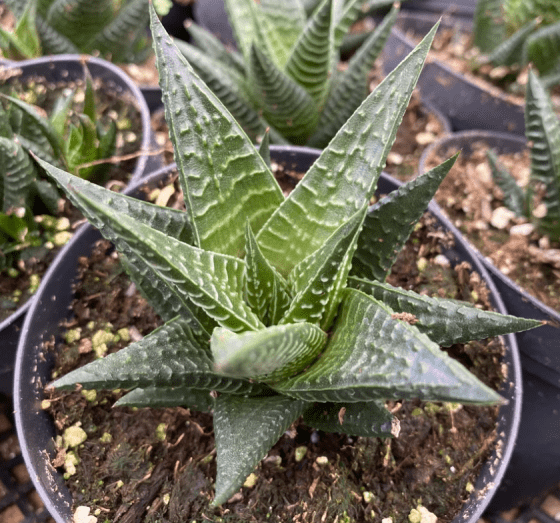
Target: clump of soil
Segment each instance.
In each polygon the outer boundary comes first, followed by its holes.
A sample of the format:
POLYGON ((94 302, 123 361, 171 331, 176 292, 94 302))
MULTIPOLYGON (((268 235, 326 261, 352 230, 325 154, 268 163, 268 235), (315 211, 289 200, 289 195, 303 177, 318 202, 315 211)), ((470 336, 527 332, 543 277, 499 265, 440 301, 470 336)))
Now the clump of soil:
MULTIPOLYGON (((142 127, 141 116, 132 98, 102 85, 99 79, 94 79, 95 99, 100 124, 106 128, 110 121, 117 122, 117 151, 114 157, 108 160, 111 167, 102 177, 94 181, 118 190, 127 184, 136 164, 136 156, 140 148, 142 139, 142 127)), ((39 224, 43 246, 20 257, 14 271, 3 270, 0 274, 0 321, 5 319, 28 300, 36 290, 40 279, 46 271, 61 246, 56 242, 50 241, 50 233, 39 224)), ((2 92, 22 99, 38 107, 47 114, 51 114, 54 104, 61 94, 76 90, 75 101, 72 108, 74 115, 83 111, 83 103, 84 81, 49 83, 42 77, 34 77, 21 82, 17 75, 10 75, 9 80, 0 87, 2 92)), ((65 198, 61 198, 57 218, 67 218, 71 225, 64 230, 70 234, 81 222, 82 217, 73 208, 65 198)), ((39 202, 33 209, 35 216, 49 213, 39 202)))
MULTIPOLYGON (((401 435, 396 439, 355 438, 313 430, 297 421, 281 438, 255 470, 256 482, 244 487, 219 509, 210 507, 216 468, 211 415, 181 408, 167 409, 110 408, 123 391, 90 392, 77 390, 72 392, 50 392, 48 407, 60 435, 71 426, 81 426, 88 438, 74 450, 61 447, 54 465, 61 467, 73 451, 78 457, 75 474, 69 475, 67 482, 77 506, 87 506, 102 521, 138 523, 199 521, 232 522, 360 522, 392 517, 395 523, 408 521, 408 514, 420 504, 438 516, 440 522, 450 522, 468 496, 480 467, 496 444, 496 407, 477 407, 415 401, 389 401, 387 406, 401 422, 401 435), (298 447, 305 447, 303 459, 295 459, 298 447)), ((80 259, 81 278, 76 285, 73 320, 67 324, 67 339, 58 349, 57 376, 94 359, 91 338, 99 329, 115 334, 125 328, 135 340, 162 323, 128 280, 108 242, 99 241, 91 257, 80 259)), ((401 254, 388 281, 429 294, 467 300, 485 308, 489 307, 487 289, 465 263, 453 270, 441 256, 442 248, 453 240, 448 235, 434 228, 431 216, 426 216, 401 254)), ((505 377, 499 361, 504 349, 498 338, 485 341, 453 346, 446 350, 486 383, 496 390, 505 377)), ((119 334, 108 347, 111 353, 127 344, 119 334)))
MULTIPOLYGON (((473 144, 471 155, 461 154, 436 194, 436 200, 445 210, 459 229, 468 236, 469 240, 505 274, 534 296, 555 310, 560 311, 560 243, 552 241, 544 235, 525 218, 515 217, 504 205, 502 191, 494 184, 486 155, 489 146, 481 141, 473 144)), ((530 153, 528 148, 521 152, 499 155, 500 162, 512 175, 520 186, 526 187, 529 181, 530 169, 530 153)), ((426 168, 430 169, 457 151, 452 149, 436 152, 428 158, 426 168)), ((543 209, 538 200, 539 191, 535 191, 535 214, 543 209)))

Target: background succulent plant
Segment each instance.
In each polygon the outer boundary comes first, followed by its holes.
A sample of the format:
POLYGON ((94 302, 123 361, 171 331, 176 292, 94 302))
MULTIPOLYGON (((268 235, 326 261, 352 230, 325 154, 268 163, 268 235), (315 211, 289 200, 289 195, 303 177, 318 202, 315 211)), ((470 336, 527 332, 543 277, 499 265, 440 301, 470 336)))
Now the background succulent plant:
POLYGON ((164 208, 103 190, 40 160, 41 164, 95 226, 116 245, 133 280, 166 323, 139 342, 55 380, 54 388, 115 388, 134 389, 119 400, 118 405, 153 406, 182 405, 213 412, 218 464, 214 504, 219 505, 230 497, 286 429, 300 416, 313 427, 356 435, 389 437, 398 433, 398 423, 384 407, 385 398, 419 398, 486 404, 500 401, 500 396, 482 383, 438 346, 534 327, 538 322, 486 312, 453 300, 429 298, 383 283, 392 263, 455 158, 449 160, 368 209, 368 204, 435 33, 435 27, 410 55, 382 82, 343 126, 291 194, 284 197, 265 161, 233 118, 185 60, 153 15, 152 29, 165 107, 186 207, 185 211, 164 208), (419 320, 413 325, 399 319, 405 311, 419 320), (342 425, 337 414, 345 408, 342 425))
POLYGON ((550 98, 541 82, 534 73, 530 70, 526 96, 525 117, 526 137, 531 149, 531 173, 528 187, 525 191, 517 184, 513 176, 500 164, 494 151, 488 151, 487 154, 495 183, 499 186, 504 195, 504 204, 518 216, 522 216, 537 221, 539 229, 555 241, 560 241, 560 122, 555 112, 550 98), (537 219, 533 215, 535 197, 546 207, 545 215, 537 219))
POLYGON ((474 17, 474 44, 485 54, 484 61, 498 66, 502 65, 509 66, 516 65, 523 66, 531 62, 538 69, 546 86, 550 86, 560 83, 560 6, 555 0, 478 0, 474 17))
POLYGON ((338 71, 339 53, 344 37, 351 25, 361 13, 362 1, 322 0, 307 19, 305 5, 299 0, 290 0, 281 4, 272 0, 264 0, 258 3, 251 0, 226 0, 225 4, 240 52, 228 49, 210 33, 193 23, 187 27, 197 47, 178 40, 177 45, 195 70, 241 124, 252 139, 257 139, 269 126, 271 140, 277 143, 288 142, 319 147, 325 146, 368 94, 368 74, 374 61, 382 49, 398 13, 398 7, 394 7, 379 26, 371 33, 351 59, 345 71, 338 71))
MULTIPOLYGON (((0 248, 3 255, 0 259, 2 268, 10 268, 22 256, 39 254, 48 238, 44 238, 45 224, 52 224, 52 220, 42 217, 39 224, 35 218, 36 214, 48 213, 55 216, 58 212, 59 194, 55 186, 49 181, 41 179, 40 172, 30 153, 85 178, 95 178, 102 175, 108 164, 82 166, 114 155, 116 147, 116 124, 112 120, 107 129, 98 122, 93 83, 88 70, 84 66, 83 111, 76 112, 73 105, 76 90, 61 95, 57 100, 52 111, 48 117, 42 115, 36 106, 15 96, 0 95, 0 195, 2 206, 0 217, 0 248)), ((28 94, 31 100, 34 95, 34 85, 25 87, 22 95, 28 94)))
POLYGON ((18 20, 13 33, 0 29, 1 45, 6 57, 17 59, 38 57, 42 55, 67 53, 74 54, 85 53, 90 54, 98 52, 104 57, 116 62, 136 62, 144 60, 150 51, 146 31, 149 18, 148 11, 148 0, 53 0, 7 0, 6 3, 18 20))

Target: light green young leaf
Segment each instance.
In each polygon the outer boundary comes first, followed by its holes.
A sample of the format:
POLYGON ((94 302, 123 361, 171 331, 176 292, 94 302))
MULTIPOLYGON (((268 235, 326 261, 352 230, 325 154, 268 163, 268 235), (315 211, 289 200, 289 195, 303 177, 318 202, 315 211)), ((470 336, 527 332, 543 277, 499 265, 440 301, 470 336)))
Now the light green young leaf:
POLYGON ((261 330, 236 334, 226 329, 220 328, 214 329, 210 344, 214 362, 214 370, 219 374, 233 377, 254 379, 269 383, 273 383, 296 374, 313 362, 327 341, 327 334, 318 327, 309 323, 298 323, 285 325, 275 325, 261 330))
POLYGON ((525 117, 525 132, 528 142, 532 143, 531 152, 531 176, 532 180, 543 184, 545 188, 543 199, 547 209, 547 214, 540 222, 540 227, 551 234, 553 238, 560 239, 560 123, 552 105, 551 99, 534 72, 530 70, 526 96, 525 117))
POLYGON ((68 95, 61 95, 56 101, 52 111, 49 117, 50 122, 57 135, 62 136, 64 135, 66 125, 69 115, 71 106, 74 99, 75 91, 71 91, 68 95))
POLYGON ((314 253, 305 259, 292 270, 289 279, 294 295, 289 308, 279 323, 284 324, 303 322, 315 323, 327 331, 330 327, 342 298, 342 293, 351 267, 351 263, 366 214, 367 202, 364 202, 362 209, 356 213, 345 223, 314 253))
POLYGON ((245 226, 248 219, 254 231, 258 231, 269 216, 284 198, 274 177, 239 125, 210 90, 198 77, 165 32, 152 7, 150 7, 152 31, 166 114, 174 150, 178 152, 175 157, 180 176, 188 216, 196 231, 197 245, 201 248, 237 256, 243 250, 245 226))
POLYGON ((244 398, 228 395, 222 395, 217 398, 214 413, 214 427, 217 455, 217 473, 215 498, 212 505, 217 506, 227 501, 242 485, 245 479, 280 437, 303 412, 307 404, 303 401, 296 400, 282 396, 276 396, 260 398, 244 398))
POLYGON ((517 183, 515 179, 505 168, 499 161, 495 152, 489 149, 486 154, 491 170, 494 183, 500 188, 503 193, 504 197, 503 201, 505 206, 512 211, 518 216, 527 216, 528 212, 528 203, 523 190, 517 183))
POLYGON ((316 429, 331 433, 341 433, 353 436, 388 438, 398 435, 400 426, 398 421, 386 408, 382 400, 364 402, 348 403, 317 403, 308 408, 303 414, 303 422, 307 425, 316 429))
POLYGON ((309 401, 355 402, 377 399, 419 398, 440 401, 455 401, 463 403, 492 404, 502 401, 500 396, 470 373, 459 363, 452 359, 424 334, 412 325, 393 318, 394 311, 372 297, 348 288, 333 330, 336 334, 330 339, 320 359, 304 373, 275 385, 274 388, 283 394, 309 401))
POLYGON ((201 412, 211 412, 214 408, 215 401, 209 390, 197 389, 190 387, 149 387, 147 388, 137 388, 128 393, 117 401, 114 406, 121 406, 143 408, 143 407, 158 408, 169 408, 178 407, 189 408, 201 412))
POLYGON ((557 23, 543 27, 537 30, 527 38, 525 46, 526 50, 526 62, 531 62, 537 69, 541 76, 547 75, 552 73, 560 68, 560 54, 558 50, 560 49, 560 20, 557 23))
POLYGON ((275 66, 273 62, 261 51, 253 45, 251 56, 250 77, 257 90, 261 93, 262 111, 264 118, 279 132, 293 143, 304 144, 315 128, 317 120, 317 111, 315 103, 307 91, 289 76, 275 66))
POLYGON ((540 321, 499 314, 495 312, 478 309, 467 302, 425 296, 377 281, 370 281, 354 277, 349 277, 348 286, 361 291, 384 303, 396 313, 405 313, 412 314, 417 321, 414 326, 440 346, 450 346, 456 343, 465 343, 472 340, 484 339, 489 337, 527 330, 541 325, 540 321))
POLYGON ((406 183, 388 195, 373 206, 368 213, 364 222, 364 228, 358 240, 358 246, 352 262, 352 274, 368 279, 384 281, 388 274, 397 256, 408 239, 416 224, 422 216, 442 181, 454 164, 458 156, 458 152, 456 155, 424 174, 406 183))
POLYGON ((265 325, 274 325, 278 323, 289 307, 291 298, 286 281, 280 276, 274 268, 262 254, 248 224, 246 235, 246 252, 245 261, 247 266, 245 288, 245 299, 248 305, 265 325))
POLYGON ((493 50, 496 46, 498 42, 502 42, 506 37, 506 27, 503 17, 502 8, 503 0, 477 0, 474 16, 474 24, 473 29, 474 43, 483 53, 487 53, 493 50))
POLYGON ((41 44, 36 24, 36 0, 31 0, 26 2, 24 10, 21 17, 20 16, 13 31, 8 31, 0 27, 0 34, 9 42, 7 52, 8 57, 25 58, 27 59, 41 56, 41 44), (9 49, 11 45, 13 50, 9 49))
POLYGON ((270 145, 270 132, 268 128, 262 137, 261 142, 258 149, 259 153, 265 162, 269 169, 271 169, 270 145))
POLYGON ((379 176, 416 83, 437 27, 436 25, 424 39, 385 79, 368 97, 342 128, 289 196, 274 213, 256 236, 264 255, 270 260, 282 260, 276 268, 285 276, 302 260, 318 249, 333 232, 362 206, 364 199, 373 195, 379 176))
POLYGON ((251 48, 256 41, 264 51, 267 47, 266 42, 263 42, 263 36, 258 24, 259 21, 257 11, 258 7, 253 0, 224 0, 225 9, 239 50, 243 56, 245 63, 250 63, 251 48))
POLYGON ((162 387, 191 387, 208 391, 212 390, 238 394, 248 394, 256 390, 263 392, 268 388, 259 383, 254 384, 242 379, 225 377, 214 372, 207 341, 194 334, 184 319, 179 317, 155 330, 141 340, 105 357, 95 360, 88 365, 74 370, 53 382, 50 386, 56 389, 69 389, 80 383, 85 389, 100 389, 162 387))

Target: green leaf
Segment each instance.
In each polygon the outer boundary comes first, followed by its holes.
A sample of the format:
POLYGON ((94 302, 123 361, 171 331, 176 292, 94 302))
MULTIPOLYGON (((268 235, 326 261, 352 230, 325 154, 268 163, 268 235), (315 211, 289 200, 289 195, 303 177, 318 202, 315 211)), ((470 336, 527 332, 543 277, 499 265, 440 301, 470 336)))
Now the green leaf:
POLYGON ((526 135, 528 142, 532 143, 531 150, 531 180, 544 184, 545 190, 543 200, 547 209, 547 215, 541 219, 539 226, 556 239, 560 239, 560 124, 549 96, 534 73, 530 70, 526 96, 525 119, 526 135))
POLYGON ((503 17, 502 8, 503 0, 477 0, 474 16, 474 24, 473 29, 474 41, 474 45, 478 47, 481 52, 487 53, 493 50, 498 43, 506 40, 506 27, 503 17))
POLYGON ((532 20, 521 28, 510 37, 499 44, 488 56, 486 60, 496 66, 503 65, 511 65, 519 63, 524 63, 524 54, 523 50, 528 37, 538 25, 538 20, 532 20))
POLYGON ((501 165, 495 152, 489 149, 486 154, 491 170, 494 183, 500 188, 503 193, 504 197, 503 201, 505 206, 512 211, 518 216, 527 216, 528 212, 528 208, 526 198, 523 189, 517 183, 514 177, 501 165))
POLYGON ((316 326, 309 323, 296 323, 285 325, 276 325, 258 331, 236 334, 226 329, 220 328, 214 329, 210 345, 214 361, 214 369, 219 374, 233 377, 254 379, 266 382, 275 382, 295 375, 314 361, 326 342, 328 335, 316 326))
POLYGON ((284 198, 274 177, 250 141, 234 119, 209 89, 198 77, 165 32, 151 6, 152 31, 167 120, 174 149, 177 153, 175 157, 180 176, 188 216, 196 231, 196 244, 201 248, 236 256, 243 250, 245 227, 248 219, 254 231, 258 231, 269 216, 284 198))
POLYGON ((176 46, 200 77, 220 100, 254 142, 258 137, 264 135, 268 124, 253 107, 252 98, 253 96, 244 78, 238 71, 215 59, 193 46, 180 40, 175 40, 176 46))
POLYGON ((309 140, 309 146, 322 148, 328 145, 332 138, 359 106, 367 96, 369 84, 368 74, 376 59, 383 48, 394 24, 399 11, 395 6, 391 11, 371 34, 360 48, 349 61, 347 69, 337 77, 331 88, 314 135, 309 140))
POLYGON ((60 197, 60 195, 56 188, 50 181, 44 180, 35 180, 33 184, 34 190, 48 210, 52 215, 56 215, 58 212, 58 204, 60 197))
POLYGON ((331 324, 337 311, 351 266, 351 261, 354 254, 367 209, 367 202, 364 202, 362 209, 356 213, 329 238, 321 248, 297 265, 290 274, 289 282, 295 295, 288 310, 282 319, 280 323, 285 324, 300 322, 306 322, 318 324, 324 330, 329 330, 331 324))
POLYGON ((167 408, 180 407, 189 408, 201 412, 209 412, 213 410, 215 401, 208 390, 198 389, 190 387, 150 387, 146 388, 137 388, 128 393, 117 401, 114 405, 116 407, 134 407, 141 408, 145 407, 158 408, 167 408))
POLYGON ((271 169, 270 145, 270 132, 268 128, 264 134, 258 149, 259 153, 265 162, 269 169, 271 169))
POLYGON ((15 251, 25 242, 29 227, 29 221, 28 216, 20 217, 13 214, 7 215, 2 213, 0 216, 0 231, 14 240, 15 244, 6 249, 3 245, 3 257, 10 252, 15 251))
POLYGON ((184 319, 178 317, 155 330, 141 340, 105 357, 97 359, 85 366, 72 371, 50 385, 56 389, 69 389, 80 383, 85 389, 100 389, 160 387, 191 387, 208 391, 213 390, 238 394, 248 394, 254 391, 267 391, 267 386, 241 379, 225 377, 214 372, 207 341, 194 334, 184 319))
POLYGON ((216 506, 223 504, 241 487, 245 479, 280 437, 301 414, 307 406, 305 402, 282 396, 255 398, 241 398, 229 395, 222 395, 217 398, 214 413, 214 427, 217 455, 217 473, 215 498, 212 504, 216 506))
POLYGON ((265 325, 273 325, 278 323, 289 307, 291 298, 286 281, 280 276, 274 268, 262 254, 248 223, 246 234, 246 252, 245 261, 247 266, 245 288, 245 299, 248 305, 265 325))
POLYGON ((397 256, 403 247, 442 181, 454 164, 459 153, 422 175, 408 182, 392 192, 373 206, 366 216, 362 233, 359 238, 357 250, 352 261, 352 274, 369 279, 384 281, 388 274, 397 256))
POLYGON ((528 37, 525 44, 527 55, 526 62, 532 62, 539 72, 541 76, 551 73, 559 69, 560 65, 560 55, 558 51, 560 47, 560 20, 557 23, 541 28, 536 31, 528 37))
POLYGON ((68 95, 62 95, 56 99, 52 112, 49 117, 50 124, 58 136, 63 136, 69 116, 72 103, 74 99, 75 91, 71 91, 68 95))
POLYGON ((307 91, 282 71, 276 67, 272 61, 254 45, 251 52, 250 70, 250 77, 261 97, 259 101, 263 104, 262 110, 264 118, 280 133, 293 143, 303 145, 315 128, 317 120, 317 111, 315 103, 307 91))
POLYGON ((84 65, 83 67, 85 83, 84 98, 84 106, 82 112, 85 115, 94 123, 96 122, 96 109, 94 89, 93 84, 93 80, 90 72, 88 68, 84 65))
POLYGON ((308 21, 302 33, 293 48, 285 66, 285 70, 288 75, 307 91, 317 106, 321 106, 328 92, 335 58, 334 37, 334 11, 341 0, 324 0, 320 7, 308 21))
POLYGON ((385 163, 386 157, 394 141, 397 130, 423 65, 437 26, 435 26, 424 39, 385 79, 368 97, 337 134, 289 196, 274 213, 256 236, 264 255, 270 260, 281 260, 281 266, 276 267, 282 275, 287 275, 295 265, 319 248, 332 233, 361 207, 365 198, 369 198, 374 193, 379 175, 385 163))
POLYGON ((37 14, 37 26, 42 46, 43 55, 50 54, 80 54, 80 49, 71 40, 50 26, 43 17, 37 14))
POLYGON ((29 192, 32 184, 35 180, 37 175, 35 167, 28 154, 16 141, 7 138, 0 137, 0 175, 3 191, 2 212, 6 212, 13 208, 26 206, 29 192))
MULTIPOLYGON (((0 28, 0 33, 9 43, 15 51, 15 58, 33 58, 41 56, 41 44, 36 25, 36 1, 30 0, 26 4, 21 17, 19 17, 15 27, 13 33, 0 28)), ((8 51, 11 56, 13 52, 8 51)))
POLYGON ((317 403, 308 408, 303 414, 303 422, 310 427, 330 433, 341 433, 353 436, 386 438, 397 436, 400 428, 399 422, 385 407, 382 400, 364 402, 348 403, 317 403))
POLYGON ((351 277, 348 281, 348 286, 370 295, 377 300, 384 303, 396 313, 405 313, 412 314, 417 321, 414 325, 419 331, 425 334, 434 342, 441 346, 450 346, 456 343, 465 343, 472 340, 484 339, 489 337, 527 330, 542 325, 540 321, 499 314, 495 312, 478 309, 467 302, 425 296, 380 282, 351 277))
POLYGON ((394 311, 379 301, 358 291, 348 289, 330 339, 320 359, 305 372, 273 387, 283 394, 309 401, 357 402, 375 399, 404 399, 415 398, 439 401, 455 401, 463 403, 490 404, 502 401, 500 396, 481 382, 456 361, 452 359, 424 334, 413 326, 392 317, 394 311))
POLYGON ((362 0, 346 0, 342 9, 339 9, 335 18, 334 45, 334 49, 338 51, 341 48, 343 40, 347 34, 350 28, 362 13, 364 4, 362 0))

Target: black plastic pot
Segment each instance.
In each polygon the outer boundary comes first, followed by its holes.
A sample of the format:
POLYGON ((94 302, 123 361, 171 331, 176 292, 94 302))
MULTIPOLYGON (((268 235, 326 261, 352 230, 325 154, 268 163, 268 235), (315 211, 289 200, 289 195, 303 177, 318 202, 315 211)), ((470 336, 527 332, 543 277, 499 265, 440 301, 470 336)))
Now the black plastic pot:
MULTIPOLYGON (((43 281, 25 321, 18 349, 14 389, 16 425, 23 456, 39 494, 57 523, 66 523, 72 520, 72 501, 61 475, 49 464, 54 452, 54 429, 52 421, 40 407, 44 386, 49 380, 54 356, 43 348, 43 342, 59 337, 61 333, 60 321, 70 316, 69 305, 72 299, 72 282, 75 277, 78 257, 89 254, 94 242, 102 236, 90 226, 86 225, 81 228, 73 239, 59 255, 43 281)), ((520 417, 521 397, 521 381, 519 360, 515 336, 504 336, 508 349, 503 363, 508 367, 508 379, 500 393, 509 401, 500 408, 497 432, 501 440, 499 453, 493 455, 485 465, 476 483, 473 494, 453 523, 466 522, 475 523, 481 515, 498 488, 513 449, 520 417)), ((274 161, 305 171, 318 156, 319 150, 295 147, 272 147, 271 151, 274 161)), ((453 263, 466 260, 480 273, 490 288, 496 310, 505 311, 503 304, 484 268, 463 239, 458 237, 455 247, 446 253, 453 263)), ((394 190, 400 183, 383 174, 379 184, 379 191, 385 193, 394 190)), ((174 169, 170 165, 147 178, 145 183, 153 183, 174 169)), ((446 218, 438 216, 437 208, 430 206, 430 210, 436 214, 437 219, 444 223, 446 218)), ((139 195, 138 186, 129 190, 132 194, 139 195)))
MULTIPOLYGON (((498 92, 490 91, 475 83, 463 75, 459 74, 443 63, 429 57, 422 71, 417 85, 424 99, 431 102, 449 118, 455 131, 474 129, 491 130, 524 135, 524 106, 512 103, 506 96, 498 92)), ((440 17, 434 15, 406 12, 401 12, 383 50, 383 65, 385 75, 393 70, 407 54, 411 52, 415 45, 413 41, 405 35, 408 30, 424 36, 440 17)), ((469 24, 463 19, 444 16, 440 27, 454 27, 461 31, 470 31, 469 24)))
POLYGON ((197 0, 194 4, 193 14, 197 24, 203 27, 215 35, 224 45, 229 46, 233 49, 236 49, 236 42, 233 31, 228 19, 223 0, 197 0))
MULTIPOLYGON (((560 314, 530 295, 500 271, 483 255, 472 247, 488 271, 502 298, 509 314, 547 321, 547 325, 534 330, 516 334, 520 352, 523 371, 524 397, 520 430, 515 450, 503 483, 502 494, 496 496, 492 508, 498 511, 529 502, 534 496, 560 482, 560 314)), ((428 159, 434 154, 448 155, 457 150, 463 150, 462 154, 470 155, 473 142, 483 142, 501 154, 522 151, 527 145, 524 137, 508 134, 477 131, 466 131, 441 138, 429 146, 420 159, 419 172, 425 172, 428 159)))
MULTIPOLYGON (((21 70, 20 78, 44 77, 47 81, 56 83, 83 79, 83 64, 85 60, 92 77, 103 80, 103 85, 120 93, 130 96, 141 116, 142 128, 141 150, 147 152, 151 149, 152 137, 149 109, 139 89, 123 71, 109 62, 93 57, 77 55, 59 55, 15 62, 3 60, 2 65, 8 68, 15 68, 21 70)), ((30 305, 30 300, 14 312, 10 317, 0 323, 0 393, 11 394, 13 372, 18 339, 24 317, 30 305)), ((131 180, 138 180, 146 173, 152 171, 161 165, 159 158, 142 154, 137 157, 135 168, 131 174, 131 180)))
POLYGON ((477 0, 407 0, 402 3, 402 9, 407 11, 422 12, 440 15, 452 15, 472 20, 476 7, 477 0))

